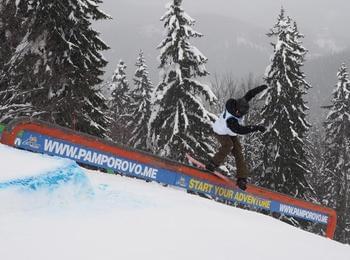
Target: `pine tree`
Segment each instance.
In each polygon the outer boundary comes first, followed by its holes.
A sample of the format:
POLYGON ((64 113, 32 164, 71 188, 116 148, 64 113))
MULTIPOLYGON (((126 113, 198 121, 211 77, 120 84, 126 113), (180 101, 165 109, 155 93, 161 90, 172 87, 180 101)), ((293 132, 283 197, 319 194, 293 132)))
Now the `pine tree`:
MULTIPOLYGON (((103 73, 103 68, 107 63, 99 52, 108 49, 107 45, 98 37, 99 33, 91 28, 91 20, 107 19, 109 17, 98 9, 99 0, 65 0, 61 1, 49 0, 31 0, 20 6, 20 12, 25 16, 25 35, 17 48, 16 54, 8 65, 7 74, 10 83, 8 88, 13 89, 14 97, 7 106, 11 107, 22 104, 29 104, 34 108, 31 116, 52 122, 94 135, 102 137, 106 136, 107 126, 110 120, 104 115, 107 108, 106 101, 96 87, 103 81, 99 78, 103 73)), ((13 111, 13 117, 19 117, 21 110, 13 111)))
POLYGON ((111 126, 112 135, 112 139, 121 143, 124 144, 128 142, 130 134, 126 126, 126 117, 131 102, 129 94, 130 89, 128 81, 126 77, 126 64, 121 59, 112 77, 111 88, 111 96, 110 106, 111 116, 113 120, 111 126))
POLYGON ((310 149, 311 164, 310 166, 311 174, 308 178, 309 182, 316 192, 318 202, 321 204, 324 198, 321 194, 323 194, 324 184, 323 180, 320 177, 324 168, 324 149, 325 151, 324 136, 325 134, 321 122, 315 122, 312 128, 310 129, 308 138, 310 141, 311 146, 310 149))
POLYGON ((350 219, 349 215, 350 209, 350 182, 349 184, 350 176, 350 81, 346 66, 343 64, 340 68, 338 74, 338 83, 333 93, 332 104, 327 107, 329 113, 324 124, 326 135, 325 141, 326 145, 325 158, 325 169, 323 173, 323 178, 325 191, 323 195, 324 199, 327 203, 327 205, 336 209, 338 216, 336 233, 335 234, 335 239, 344 243, 350 243, 350 219))
POLYGON ((160 58, 161 80, 156 89, 155 96, 155 104, 151 119, 151 135, 153 144, 156 149, 158 154, 180 161, 184 159, 184 153, 189 152, 194 154, 199 158, 207 158, 208 154, 213 153, 213 143, 211 135, 211 123, 214 119, 213 115, 207 111, 202 102, 202 97, 211 103, 216 99, 210 88, 206 85, 200 83, 197 78, 209 75, 205 67, 207 59, 198 49, 189 43, 189 39, 195 37, 195 38, 203 36, 191 28, 196 22, 185 13, 181 6, 182 0, 173 0, 167 7, 167 11, 161 19, 164 23, 166 37, 158 47, 160 50, 160 58))
POLYGON ((305 76, 301 70, 306 52, 305 48, 301 44, 302 35, 298 31, 296 23, 292 24, 291 18, 285 16, 284 9, 282 8, 277 22, 268 35, 270 37, 277 36, 277 42, 274 46, 274 54, 271 60, 272 64, 267 68, 265 79, 270 88, 265 95, 266 99, 262 114, 265 125, 269 126, 267 131, 263 136, 262 140, 263 148, 262 152, 263 168, 263 172, 259 184, 268 188, 300 198, 307 198, 307 192, 312 190, 305 177, 310 173, 308 169, 309 161, 306 140, 306 136, 309 129, 310 125, 306 120, 306 112, 308 109, 303 98, 310 86, 305 80, 305 76))
POLYGON ((21 25, 23 18, 18 9, 15 1, 0 0, 0 14, 1 12, 0 21, 0 43, 1 41, 0 50, 0 73, 2 74, 4 68, 6 63, 9 62, 23 36, 21 25))
POLYGON ((15 117, 14 114, 18 116, 28 116, 32 114, 33 110, 31 104, 21 97, 24 96, 17 92, 15 88, 10 85, 10 79, 8 71, 8 64, 16 52, 16 48, 24 36, 25 31, 21 25, 25 22, 25 18, 23 15, 23 7, 27 4, 23 1, 12 1, 0 0, 0 43, 0 122, 6 123, 15 117))
POLYGON ((137 68, 135 73, 134 80, 133 78, 135 87, 131 93, 131 103, 129 107, 128 118, 129 123, 128 124, 129 129, 131 129, 131 137, 128 143, 132 147, 144 150, 151 150, 147 137, 149 132, 149 123, 151 115, 151 110, 153 85, 149 78, 149 74, 147 70, 147 66, 144 58, 142 50, 141 50, 138 57, 136 64, 135 64, 137 68))

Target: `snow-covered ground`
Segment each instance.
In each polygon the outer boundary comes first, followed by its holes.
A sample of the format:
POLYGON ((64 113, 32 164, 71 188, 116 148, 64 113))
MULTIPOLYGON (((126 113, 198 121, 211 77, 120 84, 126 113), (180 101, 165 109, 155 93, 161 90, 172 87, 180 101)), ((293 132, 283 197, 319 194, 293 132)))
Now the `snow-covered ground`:
POLYGON ((40 178, 45 171, 52 174, 59 173, 64 176, 62 169, 70 169, 71 163, 66 160, 15 150, 0 144, 0 260, 71 260, 162 259, 228 259, 267 260, 325 259, 350 260, 350 247, 298 229, 266 216, 240 209, 230 207, 171 188, 130 178, 109 175, 82 169, 74 173, 88 177, 75 179, 63 178, 53 189, 50 183, 34 188, 18 186, 4 185, 1 189, 1 183, 11 183, 11 179, 26 178, 40 178))

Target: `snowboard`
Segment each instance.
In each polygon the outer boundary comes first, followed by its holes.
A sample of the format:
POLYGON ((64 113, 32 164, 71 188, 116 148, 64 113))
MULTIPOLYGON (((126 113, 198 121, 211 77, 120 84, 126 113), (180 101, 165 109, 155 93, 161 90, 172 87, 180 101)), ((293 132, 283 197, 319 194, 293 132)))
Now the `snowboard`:
POLYGON ((206 173, 214 175, 217 177, 218 177, 223 180, 232 182, 232 180, 228 177, 216 171, 212 172, 208 171, 205 169, 205 165, 201 162, 192 157, 190 154, 186 153, 186 158, 189 162, 192 165, 201 170, 204 170, 206 173))

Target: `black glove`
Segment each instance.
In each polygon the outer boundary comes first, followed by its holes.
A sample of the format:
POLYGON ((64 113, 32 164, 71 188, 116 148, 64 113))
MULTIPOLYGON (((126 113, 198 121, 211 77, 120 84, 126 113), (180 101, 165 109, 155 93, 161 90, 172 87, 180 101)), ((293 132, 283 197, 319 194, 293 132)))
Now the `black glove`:
POLYGON ((247 187, 247 179, 245 178, 241 178, 239 177, 236 182, 237 186, 242 190, 245 191, 247 187))
POLYGON ((259 125, 255 126, 254 130, 257 131, 259 131, 263 133, 267 130, 263 125, 259 125))

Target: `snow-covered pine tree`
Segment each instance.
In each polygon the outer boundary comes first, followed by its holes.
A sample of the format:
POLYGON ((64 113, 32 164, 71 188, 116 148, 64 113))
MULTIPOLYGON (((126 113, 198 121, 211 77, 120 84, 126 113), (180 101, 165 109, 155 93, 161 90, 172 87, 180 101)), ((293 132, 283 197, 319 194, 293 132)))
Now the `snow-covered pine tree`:
POLYGON ((12 1, 0 0, 0 53, 0 122, 6 123, 13 118, 15 113, 18 116, 28 116, 32 114, 33 110, 30 103, 26 101, 23 95, 19 95, 14 87, 10 85, 10 77, 8 77, 9 73, 4 70, 8 70, 7 65, 11 58, 16 52, 16 48, 23 38, 25 31, 22 26, 22 24, 25 20, 22 12, 23 8, 18 7, 26 3, 23 1, 12 1))
POLYGON ((274 49, 274 53, 271 59, 272 64, 267 67, 265 78, 269 88, 265 96, 266 98, 262 113, 264 124, 268 127, 268 131, 263 135, 262 140, 263 148, 262 153, 263 169, 262 176, 259 182, 263 186, 279 192, 285 193, 300 198, 306 198, 308 192, 311 188, 305 177, 309 172, 309 161, 307 149, 306 138, 310 125, 306 120, 306 112, 308 109, 303 98, 310 86, 305 80, 305 76, 301 70, 306 52, 299 39, 303 36, 298 32, 295 22, 293 25, 290 18, 285 16, 284 9, 282 8, 277 22, 268 35, 270 37, 277 36, 277 42, 273 44, 274 49))
POLYGON ((23 22, 23 18, 19 11, 17 7, 16 1, 0 0, 0 43, 1 41, 0 50, 0 74, 3 70, 5 65, 11 58, 15 51, 17 46, 21 40, 23 36, 23 31, 21 27, 21 23, 23 22))
POLYGON ((123 60, 120 60, 114 73, 112 77, 111 85, 110 90, 111 88, 111 95, 112 97, 110 105, 114 119, 117 120, 120 116, 125 114, 127 106, 130 104, 129 89, 130 91, 129 83, 126 77, 126 69, 127 67, 123 60))
POLYGON ((112 79, 110 88, 111 92, 110 109, 110 114, 113 120, 111 127, 111 136, 113 140, 123 144, 125 144, 129 141, 130 133, 126 126, 126 116, 128 112, 131 101, 129 92, 130 90, 129 83, 126 77, 126 69, 127 67, 123 60, 120 60, 114 73, 112 79))
POLYGON ((324 185, 324 192, 323 197, 328 206, 336 209, 338 215, 337 226, 335 234, 335 239, 344 243, 350 243, 350 218, 349 214, 350 210, 350 81, 346 66, 343 63, 338 72, 338 82, 333 93, 333 98, 330 106, 327 106, 329 113, 324 123, 326 133, 325 144, 325 168, 323 173, 324 185))
POLYGON ((322 126, 321 118, 320 121, 314 122, 312 127, 310 129, 308 137, 309 141, 311 145, 310 150, 311 163, 310 167, 311 173, 307 178, 310 184, 315 190, 317 197, 317 201, 321 203, 324 198, 322 194, 324 194, 323 189, 324 191, 324 182, 321 177, 324 167, 324 151, 325 145, 324 138, 325 134, 324 130, 322 126))
POLYGON ((147 151, 151 150, 147 137, 149 132, 149 123, 151 115, 151 112, 153 85, 149 78, 149 74, 143 53, 143 51, 141 50, 137 59, 136 66, 136 71, 134 77, 134 84, 135 88, 131 92, 131 103, 129 107, 128 116, 128 127, 131 131, 131 137, 128 143, 131 146, 135 148, 147 151))
MULTIPOLYGON (((26 21, 23 25, 26 33, 21 42, 17 47, 17 51, 8 65, 7 75, 10 79, 10 86, 19 98, 10 100, 9 106, 15 106, 17 102, 29 103, 33 106, 35 111, 30 115, 100 137, 106 136, 109 120, 105 113, 107 106, 104 98, 95 87, 103 81, 99 78, 103 73, 103 68, 107 63, 99 52, 108 49, 107 45, 99 38, 99 33, 91 28, 91 21, 110 18, 97 8, 101 0, 65 0, 61 1, 51 0, 31 0, 20 6, 22 14, 26 17, 26 21)), ((19 111, 14 112, 11 116, 16 117, 20 115, 19 111)))
POLYGON ((211 123, 214 119, 213 115, 209 113, 203 104, 202 98, 211 103, 215 101, 216 97, 208 86, 199 82, 197 78, 208 75, 205 65, 207 58, 195 47, 189 43, 189 39, 195 37, 200 37, 203 35, 191 29, 195 22, 190 16, 185 13, 181 5, 182 0, 174 0, 167 5, 167 11, 161 19, 164 23, 166 38, 159 44, 160 56, 161 80, 156 89, 155 96, 155 103, 151 120, 151 135, 152 141, 157 153, 161 155, 175 160, 182 161, 186 152, 192 153, 198 158, 202 159, 207 158, 208 154, 213 153, 213 143, 211 129, 211 123))

